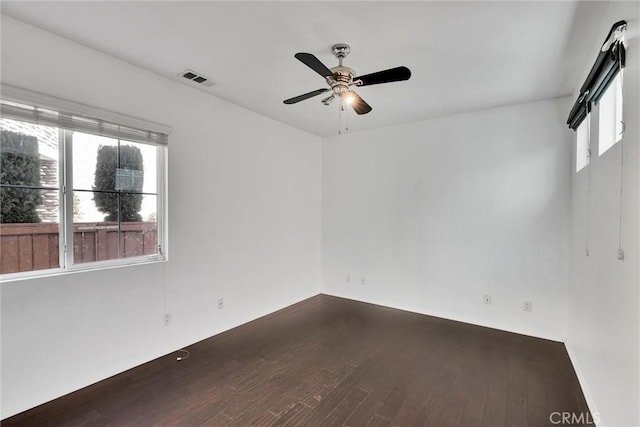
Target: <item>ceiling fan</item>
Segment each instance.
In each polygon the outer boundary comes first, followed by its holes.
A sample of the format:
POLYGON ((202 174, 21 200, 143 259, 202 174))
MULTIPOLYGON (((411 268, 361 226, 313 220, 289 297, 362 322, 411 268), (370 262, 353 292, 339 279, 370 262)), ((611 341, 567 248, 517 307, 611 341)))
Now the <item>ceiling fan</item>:
POLYGON ((350 105, 358 115, 369 113, 372 109, 351 87, 356 86, 365 86, 407 80, 411 77, 411 72, 405 65, 364 75, 356 76, 354 70, 343 65, 343 60, 350 52, 350 46, 343 43, 332 45, 331 51, 339 59, 339 65, 330 69, 325 66, 319 59, 312 54, 302 52, 294 54, 296 58, 326 79, 329 88, 322 88, 282 101, 286 104, 294 104, 321 94, 331 91, 331 95, 320 101, 327 106, 337 98, 350 105))

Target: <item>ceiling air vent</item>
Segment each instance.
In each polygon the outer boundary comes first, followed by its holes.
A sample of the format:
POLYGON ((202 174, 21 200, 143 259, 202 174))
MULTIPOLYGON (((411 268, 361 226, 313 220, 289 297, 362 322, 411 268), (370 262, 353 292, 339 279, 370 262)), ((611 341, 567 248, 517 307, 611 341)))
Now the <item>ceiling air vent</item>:
POLYGON ((194 83, 200 84, 209 87, 214 85, 215 81, 204 76, 191 70, 187 69, 178 75, 194 83))

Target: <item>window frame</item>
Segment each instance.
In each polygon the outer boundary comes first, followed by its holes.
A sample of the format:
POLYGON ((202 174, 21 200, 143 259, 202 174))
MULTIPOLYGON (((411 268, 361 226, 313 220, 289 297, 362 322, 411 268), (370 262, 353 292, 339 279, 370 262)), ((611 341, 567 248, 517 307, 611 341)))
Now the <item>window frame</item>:
MULTIPOLYGON (((168 261, 168 208, 167 203, 168 179, 168 144, 148 143, 156 148, 156 198, 157 210, 156 214, 157 254, 143 255, 82 263, 75 263, 73 245, 74 239, 73 196, 73 140, 69 137, 74 130, 57 127, 59 134, 58 156, 59 160, 58 174, 59 184, 58 192, 59 208, 58 228, 59 238, 59 267, 37 270, 0 274, 0 282, 5 282, 86 271, 105 269, 168 261)), ((2 84, 0 87, 2 100, 88 117, 137 129, 169 135, 171 131, 169 127, 156 123, 73 102, 2 84)), ((77 132, 88 133, 80 128, 77 132)), ((143 142, 131 141, 138 144, 143 142)), ((129 141, 123 137, 122 141, 129 141)))

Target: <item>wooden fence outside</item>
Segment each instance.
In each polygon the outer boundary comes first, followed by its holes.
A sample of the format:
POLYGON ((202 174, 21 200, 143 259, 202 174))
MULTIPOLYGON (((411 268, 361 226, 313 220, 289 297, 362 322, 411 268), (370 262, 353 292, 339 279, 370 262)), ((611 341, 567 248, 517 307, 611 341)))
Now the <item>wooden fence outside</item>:
MULTIPOLYGON (((119 230, 117 221, 116 222, 74 223, 74 238, 73 246, 75 263, 81 263, 155 254, 157 249, 157 227, 155 222, 137 222, 121 223, 119 230), (123 255, 119 256, 119 247, 123 255)), ((0 274, 55 268, 59 267, 59 225, 55 223, 35 223, 31 224, 0 224, 0 274)))

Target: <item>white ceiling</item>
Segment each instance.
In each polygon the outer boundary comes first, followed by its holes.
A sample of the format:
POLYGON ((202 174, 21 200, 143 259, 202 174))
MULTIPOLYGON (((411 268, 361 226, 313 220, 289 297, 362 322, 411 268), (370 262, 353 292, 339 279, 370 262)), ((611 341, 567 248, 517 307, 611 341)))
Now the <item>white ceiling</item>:
POLYGON ((215 80, 218 84, 201 90, 264 115, 320 136, 334 135, 337 130, 338 106, 325 107, 318 96, 294 105, 283 105, 282 100, 325 86, 322 78, 293 57, 296 52, 311 52, 330 68, 338 63, 329 50, 334 43, 347 42, 353 50, 344 63, 361 75, 403 64, 413 72, 410 81, 358 88, 358 92, 374 109, 365 116, 349 115, 351 132, 476 110, 571 94, 579 81, 592 54, 592 48, 602 35, 593 30, 607 9, 607 2, 543 1, 475 2, 280 2, 206 2, 131 1, 91 2, 77 1, 61 2, 1 1, 3 13, 176 80, 179 72, 190 68, 215 80))

